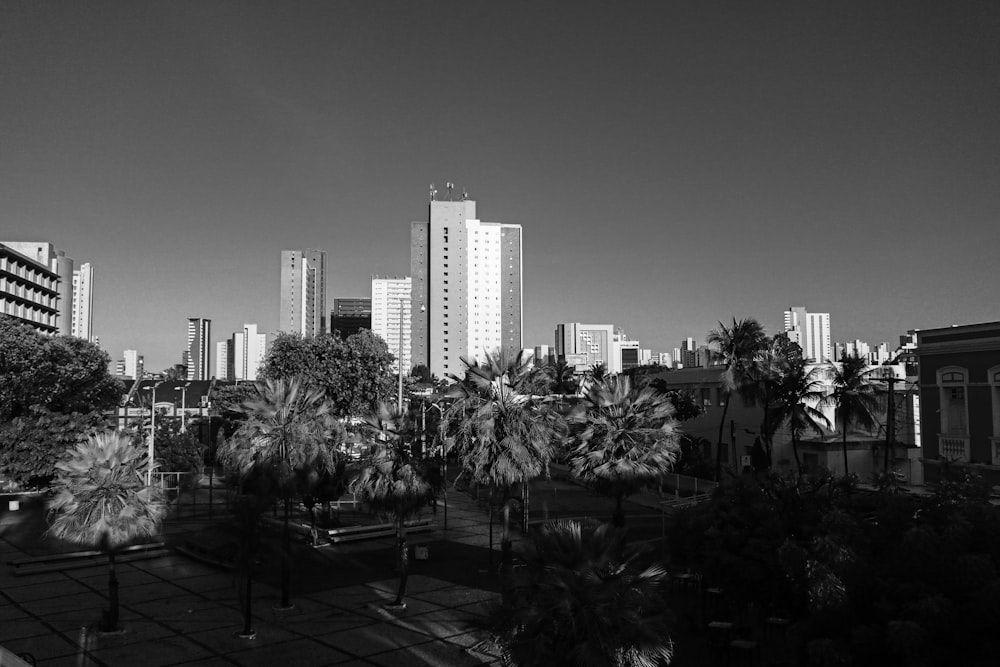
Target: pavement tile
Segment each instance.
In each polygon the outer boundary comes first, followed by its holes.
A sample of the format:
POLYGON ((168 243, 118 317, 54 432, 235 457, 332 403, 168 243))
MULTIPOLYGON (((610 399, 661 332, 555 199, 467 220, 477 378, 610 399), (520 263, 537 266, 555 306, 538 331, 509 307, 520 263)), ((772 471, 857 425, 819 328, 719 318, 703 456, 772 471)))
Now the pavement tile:
POLYGON ((89 655, 112 667, 131 665, 140 665, 144 667, 160 667, 194 659, 213 657, 214 652, 178 635, 158 638, 153 645, 148 642, 134 643, 103 647, 89 651, 89 655))
POLYGON ((485 631, 479 630, 476 630, 452 636, 447 638, 447 642, 460 646, 464 648, 468 648, 476 645, 487 639, 488 635, 485 631))
POLYGON ((438 667, 444 665, 451 667, 475 666, 484 664, 483 660, 466 652, 464 648, 451 644, 434 641, 391 652, 370 656, 366 659, 376 664, 391 667, 402 665, 409 667, 418 667, 429 666, 438 667))
MULTIPOLYGON (((424 575, 410 575, 407 580, 407 585, 406 590, 408 594, 441 589, 453 585, 449 582, 424 575)), ((370 588, 395 594, 399 582, 398 578, 394 578, 374 582, 370 582, 366 584, 370 588)))
MULTIPOLYGON (((338 663, 353 658, 330 646, 307 638, 272 645, 258 644, 246 650, 230 653, 226 656, 240 665, 248 667, 272 667, 276 665, 286 664, 298 667, 318 667, 338 663)), ((245 640, 252 643, 257 640, 245 640)))
POLYGON ((500 597, 499 595, 495 595, 493 599, 486 600, 456 607, 454 610, 480 616, 484 616, 488 615, 494 603, 498 601, 500 597))
POLYGON ((496 599, 499 595, 490 591, 484 590, 455 586, 451 588, 415 594, 414 597, 447 607, 457 607, 472 603, 496 599))
POLYGON ((75 655, 78 647, 62 636, 49 633, 49 634, 3 641, 3 647, 16 654, 29 653, 38 661, 75 655))
POLYGON ((24 617, 16 620, 8 619, 0 619, 0 646, 9 640, 49 634, 52 632, 39 621, 31 617, 24 617))
POLYGON ((18 606, 7 601, 0 597, 0 624, 9 621, 13 621, 30 618, 30 615, 18 606))
POLYGON ((178 666, 183 665, 183 667, 232 667, 235 663, 231 659, 224 657, 213 657, 198 659, 188 662, 178 663, 178 666))
POLYGON ((158 643, 160 639, 175 636, 175 632, 159 623, 144 619, 130 620, 121 620, 120 625, 126 631, 121 633, 99 633, 89 629, 81 629, 77 636, 79 645, 85 643, 90 649, 95 650, 101 648, 116 647, 143 642, 158 643))
POLYGON ((378 653, 403 648, 428 641, 428 637, 424 634, 401 628, 390 623, 377 623, 367 626, 318 636, 317 639, 334 647, 355 656, 364 657, 378 653))
POLYGON ((209 574, 198 575, 177 580, 174 581, 176 585, 191 591, 199 593, 223 589, 232 590, 234 579, 230 573, 214 572, 209 574))
POLYGON ((120 589, 120 597, 122 601, 143 600, 149 600, 182 598, 192 598, 193 596, 191 592, 167 582, 159 581, 153 583, 130 586, 126 589, 120 589))
POLYGON ((386 604, 394 602, 396 597, 395 593, 383 593, 381 601, 375 602, 371 602, 367 606, 382 619, 389 620, 397 618, 401 615, 406 616, 412 616, 418 614, 422 614, 442 609, 441 606, 408 595, 403 597, 407 608, 401 612, 390 611, 385 608, 386 604))
POLYGON ((234 617, 228 625, 215 629, 192 633, 184 635, 189 639, 211 647, 221 654, 228 654, 244 650, 248 647, 265 645, 280 644, 302 638, 297 635, 283 628, 262 622, 256 621, 251 625, 258 635, 254 640, 240 639, 233 634, 243 630, 242 618, 234 617))
POLYGON ((482 619, 478 616, 464 611, 452 609, 441 609, 441 610, 413 616, 402 616, 391 621, 398 626, 424 633, 431 637, 445 638, 469 632, 475 628, 475 622, 482 619))
POLYGON ((86 594, 92 592, 90 588, 78 582, 69 580, 64 577, 60 580, 44 582, 33 582, 34 585, 5 587, 3 592, 16 602, 23 603, 30 601, 64 597, 79 594, 86 594))
MULTIPOLYGON (((86 570, 66 572, 68 576, 86 585, 105 591, 107 587, 108 573, 106 566, 105 568, 88 568, 86 570)), ((159 577, 134 568, 118 571, 117 576, 121 589, 125 587, 162 581, 159 577)))

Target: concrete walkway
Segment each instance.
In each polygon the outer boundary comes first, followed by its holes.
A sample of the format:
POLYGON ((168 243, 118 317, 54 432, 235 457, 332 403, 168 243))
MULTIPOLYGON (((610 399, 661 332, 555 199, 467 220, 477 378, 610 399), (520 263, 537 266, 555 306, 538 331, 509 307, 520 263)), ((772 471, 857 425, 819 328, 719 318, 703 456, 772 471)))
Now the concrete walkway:
MULTIPOLYGON (((34 555, 13 537, 19 518, 15 511, 3 514, 0 528, 0 645, 16 654, 31 653, 38 666, 54 666, 279 665, 462 665, 499 664, 477 623, 483 619, 488 603, 497 599, 498 580, 488 563, 498 563, 498 550, 491 558, 485 513, 465 494, 449 493, 448 530, 439 527, 435 534, 416 538, 428 544, 430 559, 412 562, 404 613, 390 614, 382 605, 394 597, 397 581, 392 572, 393 538, 319 548, 296 547, 292 612, 275 611, 280 594, 272 580, 253 583, 253 640, 233 636, 244 627, 234 574, 176 554, 118 565, 123 634, 105 635, 94 631, 101 609, 107 607, 107 570, 106 565, 15 577, 7 562, 34 555)), ((212 527, 203 521, 176 519, 165 524, 165 538, 168 544, 212 527)))

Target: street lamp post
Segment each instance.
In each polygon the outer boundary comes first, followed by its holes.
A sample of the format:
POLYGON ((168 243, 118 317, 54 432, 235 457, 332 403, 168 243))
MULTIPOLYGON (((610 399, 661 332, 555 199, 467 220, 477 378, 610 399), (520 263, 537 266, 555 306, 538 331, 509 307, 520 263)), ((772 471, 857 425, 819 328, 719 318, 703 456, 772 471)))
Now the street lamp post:
POLYGON ((399 330, 398 357, 397 361, 398 371, 398 396, 397 405, 399 410, 402 411, 403 391, 403 323, 404 319, 403 314, 403 298, 399 297, 399 330))
MULTIPOLYGON (((442 461, 441 465, 442 469, 444 512, 444 529, 447 530, 448 503, 447 496, 447 486, 448 482, 447 477, 447 453, 445 450, 445 442, 444 438, 440 438, 439 451, 442 461)), ((421 428, 424 447, 424 452, 426 452, 426 413, 429 406, 438 410, 441 418, 443 418, 443 411, 437 403, 431 402, 425 400, 422 404, 422 411, 421 415, 422 419, 421 428)))
POLYGON ((156 400, 155 402, 156 389, 163 381, 153 383, 151 390, 151 412, 150 435, 148 446, 148 455, 147 486, 152 486, 152 473, 154 465, 155 453, 155 410, 156 400))
POLYGON ((188 382, 183 385, 178 387, 172 387, 175 391, 179 389, 182 393, 181 408, 181 425, 180 432, 183 433, 186 431, 186 423, 185 419, 186 411, 186 389, 190 386, 191 382, 188 382))

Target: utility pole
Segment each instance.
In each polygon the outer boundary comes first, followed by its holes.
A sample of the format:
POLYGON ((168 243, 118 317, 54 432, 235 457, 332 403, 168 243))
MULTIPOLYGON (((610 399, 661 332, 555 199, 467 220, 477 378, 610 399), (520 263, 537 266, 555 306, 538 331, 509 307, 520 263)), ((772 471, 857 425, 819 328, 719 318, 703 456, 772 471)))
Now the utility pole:
POLYGON ((894 385, 899 379, 894 374, 884 378, 888 384, 887 424, 886 435, 886 449, 884 459, 884 474, 889 475, 890 455, 892 451, 894 459, 895 423, 895 396, 894 385))

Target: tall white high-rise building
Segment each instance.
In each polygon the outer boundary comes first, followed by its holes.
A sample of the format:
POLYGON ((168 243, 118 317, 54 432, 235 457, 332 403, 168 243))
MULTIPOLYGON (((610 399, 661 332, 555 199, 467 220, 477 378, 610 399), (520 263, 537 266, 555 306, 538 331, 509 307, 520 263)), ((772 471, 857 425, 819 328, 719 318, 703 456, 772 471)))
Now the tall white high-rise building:
POLYGON ((233 339, 218 341, 216 344, 216 363, 215 378, 219 380, 229 381, 234 379, 234 350, 233 339))
POLYGON ((283 250, 281 256, 281 277, 280 308, 278 330, 285 332, 297 333, 310 337, 326 332, 326 251, 307 249, 305 250, 283 250))
POLYGON ((138 354, 137 350, 131 349, 125 349, 123 355, 123 360, 122 375, 135 380, 141 380, 144 373, 144 360, 143 356, 138 354))
POLYGON ((398 372, 401 359, 404 374, 412 370, 411 361, 411 280, 409 276, 402 277, 372 276, 371 287, 371 331, 385 341, 389 351, 395 358, 392 367, 394 373, 398 372))
POLYGON ((80 265, 73 273, 71 323, 71 335, 89 341, 93 341, 92 322, 91 316, 93 305, 93 266, 88 262, 80 265))
POLYGON ((257 381, 258 373, 266 355, 266 334, 258 333, 257 324, 244 324, 242 331, 235 332, 232 339, 233 359, 233 377, 228 379, 244 381, 257 381))
MULTIPOLYGON (((0 244, 47 268, 59 277, 50 287, 57 292, 55 320, 56 332, 61 335, 75 335, 73 329, 74 281, 74 260, 66 256, 66 252, 56 249, 52 243, 37 241, 4 241, 0 244)), ((29 313, 30 316, 14 315, 30 321, 40 328, 48 329, 47 315, 39 313, 29 313)))
POLYGON ((790 307, 784 314, 784 329, 788 334, 789 340, 798 343, 802 349, 804 359, 810 362, 821 363, 834 360, 833 348, 831 340, 830 317, 829 313, 808 313, 804 307, 790 307))
POLYGON ((485 353, 502 351, 513 358, 522 350, 522 230, 520 225, 480 221, 476 216, 476 204, 473 200, 438 201, 433 190, 428 222, 411 222, 412 335, 412 365, 427 365, 439 378, 451 373, 461 378, 466 371, 462 359, 483 360, 485 353))
POLYGON ((187 347, 186 352, 187 380, 209 380, 209 366, 211 350, 209 341, 210 337, 211 320, 203 318, 189 318, 187 332, 187 347))

